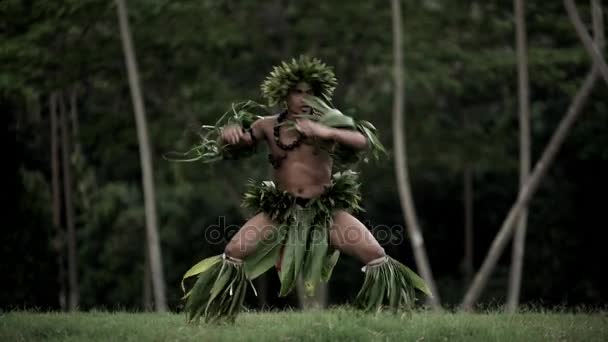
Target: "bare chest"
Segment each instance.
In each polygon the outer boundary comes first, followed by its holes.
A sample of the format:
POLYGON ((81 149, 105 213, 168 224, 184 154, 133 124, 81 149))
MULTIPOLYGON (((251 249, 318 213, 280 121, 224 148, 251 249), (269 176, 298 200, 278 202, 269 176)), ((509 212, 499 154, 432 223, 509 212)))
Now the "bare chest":
POLYGON ((274 125, 267 128, 265 131, 269 148, 269 159, 277 161, 275 168, 279 168, 281 164, 288 163, 295 163, 304 164, 312 166, 322 167, 331 165, 331 158, 328 151, 328 146, 323 142, 317 139, 305 137, 295 130, 284 126, 277 128, 274 125))

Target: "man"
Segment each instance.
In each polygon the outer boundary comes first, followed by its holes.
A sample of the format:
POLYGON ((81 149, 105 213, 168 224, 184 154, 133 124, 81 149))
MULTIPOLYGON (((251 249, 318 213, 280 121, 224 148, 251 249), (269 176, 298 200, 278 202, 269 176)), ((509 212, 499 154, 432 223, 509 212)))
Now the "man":
POLYGON ((244 299, 247 283, 275 265, 279 273, 281 284, 280 296, 285 296, 292 290, 298 277, 303 277, 307 294, 312 294, 319 281, 328 281, 341 252, 356 258, 364 265, 365 281, 356 302, 365 309, 376 310, 386 302, 392 308, 410 307, 415 289, 430 294, 423 281, 407 267, 386 255, 384 250, 370 232, 353 214, 359 207, 360 198, 356 174, 349 170, 335 173, 337 158, 349 154, 355 156, 376 148, 381 148, 371 124, 337 119, 351 119, 339 113, 334 113, 333 120, 327 120, 329 114, 323 112, 321 97, 329 101, 337 83, 333 71, 317 59, 302 56, 274 68, 262 85, 262 92, 270 105, 283 104, 284 109, 280 114, 256 118, 251 124, 234 122, 221 127, 217 143, 226 150, 253 149, 262 142, 266 143, 269 153, 269 160, 274 167, 273 182, 251 184, 245 196, 244 204, 257 212, 231 239, 222 255, 204 259, 185 274, 184 279, 198 274, 197 281, 187 296, 186 309, 191 320, 203 315, 206 321, 218 319, 234 320, 244 299))

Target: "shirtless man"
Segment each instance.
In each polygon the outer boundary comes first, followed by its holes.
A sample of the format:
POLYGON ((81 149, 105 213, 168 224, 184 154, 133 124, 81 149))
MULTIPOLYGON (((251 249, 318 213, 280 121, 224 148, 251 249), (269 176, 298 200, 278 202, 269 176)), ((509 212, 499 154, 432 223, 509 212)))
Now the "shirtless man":
POLYGON ((281 282, 281 295, 287 295, 295 285, 295 279, 302 276, 307 294, 312 294, 317 283, 328 281, 340 252, 356 258, 364 264, 365 279, 355 301, 358 306, 366 310, 376 310, 386 305, 393 309, 410 308, 415 299, 414 294, 416 289, 430 295, 424 281, 403 264, 388 256, 369 230, 350 213, 359 209, 358 179, 355 173, 349 170, 337 172, 332 155, 342 158, 370 151, 382 150, 373 125, 365 121, 354 121, 346 127, 338 128, 327 126, 301 116, 318 114, 305 101, 309 96, 330 99, 337 82, 332 70, 317 59, 302 56, 274 68, 262 85, 262 92, 270 105, 283 104, 285 109, 278 115, 265 116, 247 126, 243 123, 227 125, 221 128, 218 140, 204 140, 200 154, 215 156, 229 150, 253 151, 258 142, 265 141, 268 147, 270 161, 274 168, 274 181, 250 185, 244 197, 244 205, 256 211, 256 215, 247 221, 228 243, 223 254, 203 259, 184 274, 183 279, 199 276, 191 290, 186 293, 186 308, 190 322, 204 316, 205 321, 222 320, 234 320, 244 300, 248 282, 270 269, 275 261, 281 282))
MULTIPOLYGON (((322 194, 331 179, 333 162, 328 153, 311 144, 312 139, 328 140, 347 145, 360 150, 367 148, 367 138, 359 131, 331 128, 306 119, 298 119, 298 114, 311 114, 311 108, 304 103, 303 95, 315 95, 311 86, 305 82, 298 82, 288 95, 286 100, 287 110, 286 120, 296 121, 296 130, 289 130, 284 126, 280 127, 278 142, 287 147, 300 139, 305 139, 291 150, 285 151, 275 141, 274 130, 279 114, 260 119, 253 124, 250 133, 235 125, 226 127, 222 133, 222 138, 225 143, 236 145, 250 145, 263 140, 268 144, 272 159, 280 161, 274 171, 274 179, 279 189, 284 190, 299 198, 313 198, 322 194)), ((330 241, 333 246, 345 254, 358 258, 364 264, 385 256, 384 250, 366 227, 354 216, 342 209, 334 213, 334 223, 330 231, 330 241)), ((254 250, 261 237, 266 235, 265 230, 272 229, 277 226, 262 212, 253 217, 238 231, 225 248, 226 255, 234 258, 243 260, 254 250)))

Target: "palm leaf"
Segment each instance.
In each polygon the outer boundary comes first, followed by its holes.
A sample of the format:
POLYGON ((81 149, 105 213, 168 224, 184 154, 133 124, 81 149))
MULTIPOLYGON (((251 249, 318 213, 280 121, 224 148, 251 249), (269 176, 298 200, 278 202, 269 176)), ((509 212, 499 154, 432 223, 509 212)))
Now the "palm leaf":
POLYGON ((221 267, 216 264, 209 272, 201 274, 190 291, 181 299, 187 299, 185 310, 188 314, 190 320, 194 320, 199 312, 205 307, 205 303, 208 301, 211 287, 217 276, 221 267))
POLYGON ((323 282, 328 282, 331 277, 334 268, 337 263, 338 260, 340 255, 340 251, 336 249, 331 255, 327 256, 325 262, 324 262, 322 271, 321 280, 323 282))
POLYGON ((316 225, 313 229, 313 233, 312 236, 316 239, 311 239, 309 247, 309 251, 304 274, 304 284, 307 296, 312 296, 318 283, 319 283, 322 277, 323 266, 327 253, 328 247, 327 234, 327 230, 324 228, 316 225))
MULTIPOLYGON (((318 97, 314 96, 305 96, 303 101, 321 115, 301 115, 298 117, 306 118, 317 122, 332 128, 339 128, 359 130, 367 139, 369 143, 369 147, 367 150, 376 160, 380 159, 381 155, 387 156, 386 149, 378 138, 376 128, 370 122, 363 120, 356 121, 350 117, 345 115, 337 109, 331 107, 318 97)), ((362 160, 366 160, 364 151, 354 149, 348 146, 339 145, 337 151, 330 151, 334 158, 338 160, 339 164, 352 164, 362 160)))
POLYGON ((303 101, 317 112, 321 114, 321 116, 307 116, 307 118, 314 120, 329 127, 340 128, 355 128, 355 124, 354 120, 350 117, 345 115, 338 109, 329 107, 326 103, 319 98, 314 96, 304 96, 303 101))
POLYGON ((192 162, 199 161, 203 163, 213 163, 222 160, 231 160, 245 158, 253 155, 256 151, 256 145, 248 146, 243 145, 239 146, 226 144, 222 144, 220 140, 222 128, 231 124, 237 124, 246 129, 250 128, 253 122, 270 114, 269 108, 254 101, 249 100, 236 103, 232 103, 229 109, 221 115, 214 125, 202 125, 198 134, 201 140, 186 152, 172 152, 166 153, 163 157, 167 160, 177 162, 192 162), (256 111, 263 113, 255 114, 256 111))
POLYGON ((297 246, 297 232, 296 230, 297 226, 292 226, 288 232, 288 236, 283 255, 282 264, 280 275, 281 287, 279 296, 282 297, 287 295, 291 290, 295 284, 294 261, 296 251, 295 250, 297 246))
POLYGON ((202 260, 193 266, 183 275, 181 283, 182 290, 185 291, 184 281, 188 278, 199 274, 206 271, 216 264, 221 261, 221 254, 216 256, 210 257, 202 260))
POLYGON ((315 284, 321 281, 328 281, 339 258, 340 252, 336 249, 331 255, 327 255, 327 248, 309 243, 311 229, 323 229, 326 233, 330 229, 334 211, 342 209, 353 212, 363 210, 359 204, 361 199, 357 173, 352 171, 333 173, 330 185, 322 195, 311 200, 305 210, 298 209, 294 204, 294 197, 289 193, 279 190, 272 181, 256 182, 250 181, 243 199, 243 206, 257 212, 263 212, 278 225, 278 231, 283 233, 277 235, 277 240, 264 242, 245 262, 246 273, 253 278, 266 271, 278 257, 278 250, 281 244, 285 243, 281 270, 279 276, 281 283, 281 296, 286 295, 293 287, 298 275, 302 274, 307 284, 315 284), (315 274, 321 274, 318 281, 315 274), (319 273, 319 258, 321 269, 319 273))
POLYGON ((220 271, 220 273, 213 285, 210 292, 210 297, 209 301, 212 302, 219 294, 222 289, 226 288, 230 281, 233 274, 234 269, 228 262, 224 262, 220 271))
POLYGON ((410 310, 414 302, 414 290, 417 289, 430 296, 428 288, 422 279, 409 268, 391 257, 387 257, 387 261, 379 265, 375 265, 367 268, 364 282, 357 296, 356 301, 357 305, 367 310, 374 310, 378 309, 387 301, 390 308, 394 310, 403 309, 410 310))
POLYGON ((282 226, 275 231, 269 239, 261 241, 255 252, 245 260, 244 267, 248 278, 252 280, 255 279, 272 267, 276 262, 280 254, 280 250, 283 243, 288 227, 282 226))
POLYGON ((415 288, 419 290, 427 295, 431 297, 433 296, 425 281, 413 271, 405 265, 399 263, 398 266, 399 267, 409 283, 415 288))
POLYGON ((297 239, 294 257, 294 279, 297 279, 300 273, 304 260, 308 244, 308 239, 312 224, 314 212, 308 208, 296 209, 296 222, 297 226, 296 231, 296 235, 297 239))

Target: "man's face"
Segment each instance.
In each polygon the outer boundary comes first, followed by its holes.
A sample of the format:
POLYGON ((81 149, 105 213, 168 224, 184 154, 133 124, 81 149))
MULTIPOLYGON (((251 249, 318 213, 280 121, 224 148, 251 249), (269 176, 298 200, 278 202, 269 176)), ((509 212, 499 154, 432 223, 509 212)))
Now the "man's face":
POLYGON ((303 99, 305 95, 313 95, 313 89, 308 83, 304 82, 300 82, 292 89, 291 89, 287 97, 287 103, 288 111, 297 114, 311 114, 311 108, 304 103, 303 99))

